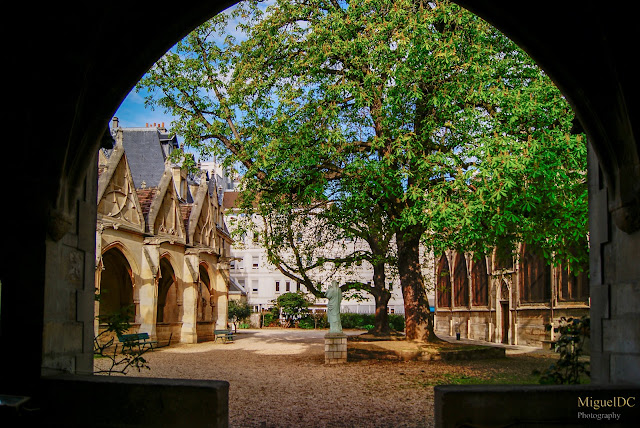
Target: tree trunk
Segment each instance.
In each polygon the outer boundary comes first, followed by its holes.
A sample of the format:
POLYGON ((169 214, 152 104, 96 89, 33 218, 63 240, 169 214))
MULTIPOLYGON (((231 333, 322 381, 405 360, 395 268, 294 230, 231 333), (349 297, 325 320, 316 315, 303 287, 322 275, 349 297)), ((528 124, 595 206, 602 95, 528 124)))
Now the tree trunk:
POLYGON ((384 262, 374 264, 373 288, 371 291, 374 297, 376 306, 375 311, 375 317, 373 334, 382 336, 391 334, 390 333, 388 310, 388 303, 392 294, 386 289, 385 284, 386 279, 384 262))
POLYGON ((405 314, 405 331, 407 340, 436 342, 441 340, 435 334, 434 329, 433 314, 431 313, 422 275, 419 250, 420 233, 409 230, 407 231, 399 231, 396 235, 396 241, 398 252, 398 267, 404 302, 405 314))

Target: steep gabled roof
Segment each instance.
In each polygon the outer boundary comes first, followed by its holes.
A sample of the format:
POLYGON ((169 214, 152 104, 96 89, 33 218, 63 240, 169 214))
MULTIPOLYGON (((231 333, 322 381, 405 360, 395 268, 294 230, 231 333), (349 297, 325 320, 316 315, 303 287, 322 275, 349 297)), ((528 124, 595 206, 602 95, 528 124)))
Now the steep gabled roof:
POLYGON ((165 162, 168 156, 174 149, 178 148, 177 138, 161 131, 157 128, 152 127, 148 128, 123 128, 123 145, 127 154, 135 186, 137 188, 143 187, 143 182, 148 187, 158 187, 165 169, 165 162))
POLYGON ((101 156, 98 171, 97 211, 99 218, 119 225, 123 225, 141 232, 145 230, 145 222, 142 211, 132 179, 126 155, 121 143, 117 143, 111 152, 109 157, 101 156))

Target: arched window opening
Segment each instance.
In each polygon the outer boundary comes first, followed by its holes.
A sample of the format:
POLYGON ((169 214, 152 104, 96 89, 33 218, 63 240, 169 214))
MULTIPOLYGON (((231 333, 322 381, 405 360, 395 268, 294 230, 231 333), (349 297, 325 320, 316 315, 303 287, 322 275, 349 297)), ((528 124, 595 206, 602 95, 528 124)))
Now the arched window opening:
POLYGON ((179 321, 179 317, 177 287, 174 271, 170 263, 167 258, 162 258, 160 262, 160 270, 161 276, 158 282, 157 323, 171 323, 179 321))
POLYGON ((488 277, 486 264, 484 256, 478 260, 474 260, 472 271, 472 301, 473 305, 484 306, 488 305, 488 277))
MULTIPOLYGON (((102 257, 103 270, 101 274, 100 285, 100 292, 99 315, 102 318, 110 316, 122 311, 130 310, 132 317, 135 316, 133 297, 133 285, 131 273, 132 271, 128 261, 122 252, 118 248, 113 248, 106 251, 102 257)), ((134 321, 133 317, 130 321, 134 321)))
POLYGON ((535 250, 524 244, 523 246, 519 269, 519 281, 520 301, 525 302, 532 303, 549 301, 551 294, 551 270, 549 265, 544 258, 538 255, 535 250))
POLYGON ((451 290, 450 273, 449 264, 446 255, 442 255, 440 259, 438 264, 437 275, 437 281, 436 288, 438 307, 451 307, 451 290))
POLYGON ((588 267, 583 268, 581 272, 572 271, 570 267, 562 264, 558 269, 558 300, 563 301, 587 301, 589 297, 589 282, 588 267))
POLYGON ((211 282, 206 268, 204 265, 200 265, 199 270, 199 276, 200 278, 198 286, 197 316, 198 315, 197 321, 212 321, 211 290, 211 282))
POLYGON ((468 306, 469 300, 468 296, 469 292, 469 288, 468 275, 466 265, 466 261, 463 253, 457 253, 455 262, 453 282, 454 290, 454 306, 468 306))

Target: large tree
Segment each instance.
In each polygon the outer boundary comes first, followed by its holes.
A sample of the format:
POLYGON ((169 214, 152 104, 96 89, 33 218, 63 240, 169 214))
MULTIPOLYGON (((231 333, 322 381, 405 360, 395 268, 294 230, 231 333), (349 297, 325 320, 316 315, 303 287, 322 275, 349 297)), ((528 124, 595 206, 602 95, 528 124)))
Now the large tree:
MULTIPOLYGON (((294 195, 297 204, 333 198, 332 204, 365 213, 382 212, 384 233, 391 232, 395 240, 398 272, 404 297, 407 339, 436 340, 421 270, 420 247, 470 249, 481 255, 499 240, 512 243, 526 238, 555 253, 571 246, 586 230, 570 229, 565 222, 573 208, 583 203, 580 176, 584 143, 570 134, 571 110, 547 76, 516 45, 478 17, 446 1, 386 0, 278 0, 264 12, 260 3, 244 2, 231 17, 242 17, 242 28, 249 38, 239 43, 228 37, 222 45, 211 36, 225 29, 227 18, 221 14, 193 32, 150 71, 141 83, 154 94, 151 101, 171 110, 178 118, 173 129, 191 146, 225 155, 246 167, 246 189, 265 204, 294 195)), ((584 225, 578 214, 571 224, 584 225)))

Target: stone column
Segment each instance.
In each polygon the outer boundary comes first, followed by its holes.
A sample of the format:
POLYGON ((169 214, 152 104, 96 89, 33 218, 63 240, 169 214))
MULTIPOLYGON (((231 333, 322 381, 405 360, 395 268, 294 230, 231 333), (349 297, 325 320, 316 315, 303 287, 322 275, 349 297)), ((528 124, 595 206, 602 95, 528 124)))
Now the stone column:
POLYGON ((141 269, 140 276, 141 282, 138 293, 139 303, 139 313, 136 322, 140 324, 139 332, 145 332, 155 339, 156 335, 157 306, 158 298, 158 290, 157 283, 159 271, 159 245, 155 244, 145 244, 142 249, 143 253, 141 260, 141 269))
POLYGON ((325 336, 325 364, 339 364, 347 362, 347 336, 343 333, 327 333, 325 336))
POLYGON ((218 269, 216 275, 215 294, 216 298, 216 302, 215 306, 216 314, 215 330, 226 330, 228 321, 228 284, 227 280, 221 272, 221 263, 218 263, 218 269))
POLYGON ((198 281, 198 271, 196 270, 198 266, 198 254, 186 254, 184 258, 183 276, 184 288, 182 292, 183 310, 181 336, 181 343, 197 343, 197 305, 198 293, 197 289, 198 281))

